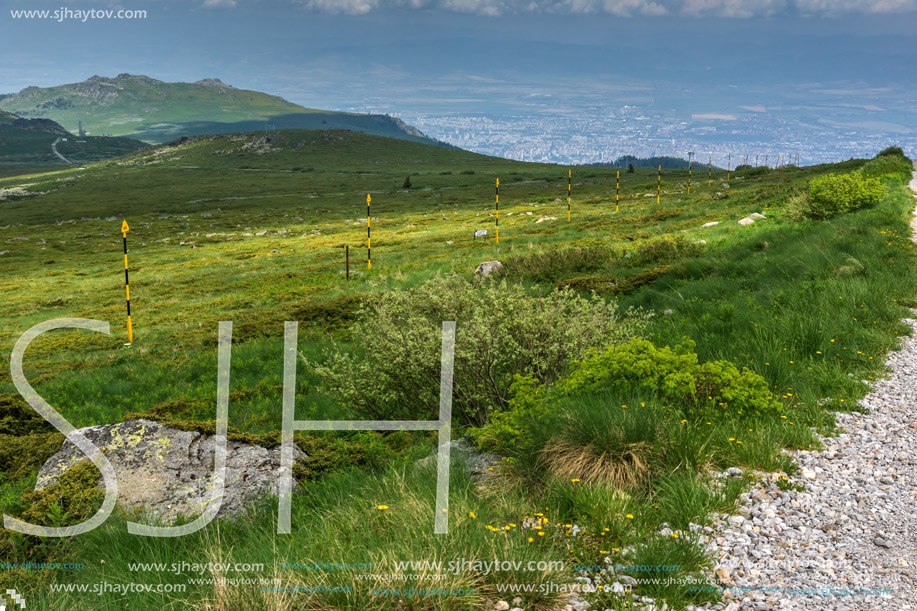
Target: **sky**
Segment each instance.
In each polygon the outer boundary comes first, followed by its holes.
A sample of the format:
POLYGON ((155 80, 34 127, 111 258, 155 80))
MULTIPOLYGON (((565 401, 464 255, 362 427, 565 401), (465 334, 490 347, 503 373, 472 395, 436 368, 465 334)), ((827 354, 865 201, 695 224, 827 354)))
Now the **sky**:
POLYGON ((917 0, 190 0, 68 1, 0 0, 0 29, 4 59, 0 68, 0 92, 14 92, 30 85, 44 86, 80 81, 94 74, 143 73, 164 80, 193 80, 214 76, 236 86, 261 88, 302 101, 345 103, 349 95, 357 105, 367 86, 419 88, 434 79, 448 90, 489 79, 536 87, 562 76, 588 86, 588 79, 617 75, 630 84, 664 79, 714 85, 752 81, 773 82, 862 81, 881 87, 897 79, 913 79, 908 69, 917 23, 917 0), (12 19, 12 10, 146 10, 145 19, 12 19))
POLYGON ((233 86, 271 92, 308 107, 415 116, 490 113, 524 115, 531 106, 584 112, 607 103, 678 109, 686 113, 725 113, 740 107, 816 107, 820 104, 889 108, 895 115, 856 118, 899 125, 917 117, 917 89, 911 64, 917 41, 917 0, 116 0, 66 0, 0 0, 0 38, 4 54, 0 69, 0 93, 85 80, 92 75, 143 74, 167 81, 193 81, 214 76, 233 86), (12 10, 147 11, 143 19, 13 18, 12 10))

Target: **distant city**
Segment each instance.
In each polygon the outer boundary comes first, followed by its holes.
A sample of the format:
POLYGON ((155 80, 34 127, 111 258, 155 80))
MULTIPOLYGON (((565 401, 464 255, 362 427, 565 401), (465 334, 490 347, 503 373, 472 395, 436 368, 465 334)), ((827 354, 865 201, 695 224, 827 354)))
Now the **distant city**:
POLYGON ((680 119, 669 113, 651 113, 639 107, 626 105, 614 109, 606 108, 598 112, 558 113, 540 116, 504 115, 414 114, 403 118, 430 136, 468 150, 517 160, 571 164, 610 163, 624 155, 643 157, 668 155, 688 159, 688 152, 694 152, 694 162, 723 167, 745 163, 772 166, 793 163, 797 155, 801 165, 838 161, 854 157, 870 157, 886 146, 896 144, 913 154, 917 147, 917 137, 843 125, 824 118, 812 120, 787 118, 763 112, 740 114, 703 114, 680 119))

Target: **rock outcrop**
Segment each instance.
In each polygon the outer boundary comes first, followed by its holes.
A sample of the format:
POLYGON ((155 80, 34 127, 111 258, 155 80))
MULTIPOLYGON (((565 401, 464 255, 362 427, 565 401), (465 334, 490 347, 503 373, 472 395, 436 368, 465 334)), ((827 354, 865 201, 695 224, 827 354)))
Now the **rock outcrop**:
MULTIPOLYGON (((104 453, 111 463, 118 478, 118 503, 129 510, 137 509, 168 523, 180 516, 197 517, 211 500, 216 436, 176 429, 151 420, 139 419, 116 424, 84 428, 79 431, 104 453)), ((270 449, 233 441, 227 441, 224 495, 218 516, 225 517, 240 513, 246 505, 270 493, 277 494, 280 477, 280 446, 270 449)), ((65 441, 61 449, 46 462, 38 473, 36 490, 56 483, 64 472, 88 458, 69 441, 65 441)), ((297 448, 293 451, 296 459, 304 458, 305 454, 297 448)))

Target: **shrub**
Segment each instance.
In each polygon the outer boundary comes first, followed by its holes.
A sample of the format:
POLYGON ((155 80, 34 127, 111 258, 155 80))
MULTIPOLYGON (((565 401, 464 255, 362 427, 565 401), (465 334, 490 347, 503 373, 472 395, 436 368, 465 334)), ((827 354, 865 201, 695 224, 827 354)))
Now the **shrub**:
POLYGON ((662 395, 675 396, 693 395, 696 390, 693 373, 697 368, 697 356, 693 351, 693 343, 689 341, 673 348, 665 347, 658 348, 648 340, 636 340, 599 352, 595 352, 579 364, 569 377, 557 385, 563 394, 572 394, 576 392, 595 392, 605 387, 614 386, 626 390, 640 388, 658 392, 662 395))
POLYGON ((878 153, 876 157, 893 156, 906 157, 902 148, 897 146, 889 146, 878 153))
POLYGON ((902 155, 886 153, 880 155, 866 162, 862 167, 860 171, 863 176, 883 180, 895 180, 906 181, 910 180, 914 168, 912 162, 902 155))
POLYGON ((572 274, 581 274, 597 271, 613 259, 615 253, 610 247, 600 245, 596 246, 574 246, 556 249, 547 252, 522 255, 512 255, 503 261, 503 268, 499 271, 500 277, 551 283, 556 282, 572 274))
POLYGON ((494 412, 489 421, 484 427, 470 429, 469 433, 474 436, 478 447, 486 451, 503 451, 507 449, 517 447, 525 431, 531 424, 547 415, 549 409, 546 400, 546 387, 542 385, 533 376, 517 374, 510 388, 510 397, 507 410, 494 412))
POLYGON ((643 244, 633 251, 627 253, 626 256, 634 266, 639 266, 662 263, 669 263, 682 258, 696 256, 702 252, 701 245, 692 243, 679 236, 673 239, 667 239, 657 240, 643 244))
POLYGON ((877 178, 864 178, 858 171, 842 174, 828 174, 811 179, 809 183, 808 195, 810 211, 810 215, 819 218, 826 218, 841 213, 853 211, 878 202, 884 194, 884 188, 877 178))
POLYGON ((642 334, 649 316, 638 312, 618 313, 616 305, 594 296, 587 298, 570 291, 555 291, 545 296, 529 296, 522 286, 504 281, 474 283, 455 274, 435 279, 411 291, 388 291, 366 302, 359 322, 353 327, 353 337, 362 339, 362 354, 349 354, 335 347, 324 365, 308 363, 323 379, 331 394, 357 413, 380 419, 435 419, 438 415, 442 321, 457 321, 454 361, 453 415, 461 425, 480 425, 487 422, 492 413, 506 408, 515 374, 529 374, 540 383, 554 382, 567 371, 572 361, 583 357, 589 348, 618 344, 642 334))
POLYGON ((680 345, 673 347, 657 347, 647 340, 636 339, 626 344, 611 347, 600 352, 595 350, 573 370, 572 374, 558 384, 558 390, 565 394, 597 391, 611 386, 626 390, 647 390, 655 392, 662 399, 671 402, 686 413, 695 415, 703 411, 712 410, 731 416, 745 415, 749 416, 782 411, 782 406, 769 391, 765 379, 749 369, 740 370, 727 361, 715 361, 699 364, 693 342, 687 339, 680 345))
POLYGON ((736 168, 735 173, 747 178, 765 175, 770 172, 770 168, 766 166, 758 166, 756 167, 745 165, 736 168))

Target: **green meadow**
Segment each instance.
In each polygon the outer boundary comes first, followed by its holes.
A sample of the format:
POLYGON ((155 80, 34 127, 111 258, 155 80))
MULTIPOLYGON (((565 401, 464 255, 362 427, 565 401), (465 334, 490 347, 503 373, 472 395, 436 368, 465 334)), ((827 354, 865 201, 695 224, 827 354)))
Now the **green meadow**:
MULTIPOLYGON (((436 436, 424 432, 297 434, 309 458, 298 466, 292 535, 277 535, 277 501, 269 497, 241 518, 177 539, 128 536, 123 513, 87 535, 59 541, 0 533, 2 561, 83 563, 81 570, 0 570, 0 586, 18 588, 34 609, 493 609, 496 601, 519 598, 522 609, 561 609, 567 600, 580 564, 679 565, 675 573, 636 572, 633 577, 707 578, 714 564, 691 525, 708 525, 712 514, 734 512, 735 501, 755 477, 775 477, 793 487, 796 467, 783 448, 819 448, 815 433, 834 431, 832 412, 855 408, 904 332, 917 287, 909 222, 914 200, 904 181, 909 162, 897 155, 810 167, 714 169, 695 168, 689 194, 687 170, 664 170, 658 195, 655 176, 612 169, 521 163, 442 147, 334 130, 236 134, 160 146, 85 167, 0 178, 0 270, 0 503, 3 513, 55 525, 82 521, 101 503, 92 469, 82 469, 46 493, 31 494, 39 466, 58 449, 62 437, 31 412, 11 383, 8 358, 19 335, 38 322, 67 316, 107 321, 111 334, 61 329, 37 338, 26 353, 25 372, 35 390, 77 428, 142 416, 190 430, 212 431, 215 411, 217 324, 233 320, 230 437, 276 447, 281 423, 283 322, 300 321, 297 419, 375 419, 378 415, 435 413, 435 401, 411 401, 400 377, 438 388, 437 325, 451 315, 457 322, 456 416, 451 433, 503 458, 483 480, 469 478, 457 452, 451 469, 449 535, 433 535, 435 467, 421 460, 435 449, 436 436), (855 171, 879 179, 881 198, 857 209, 816 219, 802 202, 812 178, 855 171), (463 559, 564 562, 563 569, 489 572, 397 567, 400 562, 463 559), (181 585, 184 593, 53 592, 50 584, 101 582, 181 585), (130 569, 134 563, 263 563, 263 571, 194 574, 130 569), (127 344, 121 221, 127 220, 134 344, 127 344), (373 568, 314 571, 286 565, 287 563, 371 563, 373 568), (493 259, 504 264, 492 279, 472 280, 477 264, 493 259), (372 270, 367 269, 367 192, 371 200, 372 270), (391 590, 407 587, 453 591, 424 597, 391 590), (495 179, 500 178, 499 245, 496 240, 495 179), (737 221, 756 211, 767 217, 745 227, 737 221), (739 467, 743 475, 714 478, 727 467, 739 467), (567 170, 573 171, 568 222, 567 170), (507 592, 521 583, 534 591, 507 592)), ((632 591, 677 608, 720 600, 717 593, 692 591, 684 585, 641 583, 632 591)), ((632 596, 604 589, 580 594, 597 608, 634 609, 632 596)))

